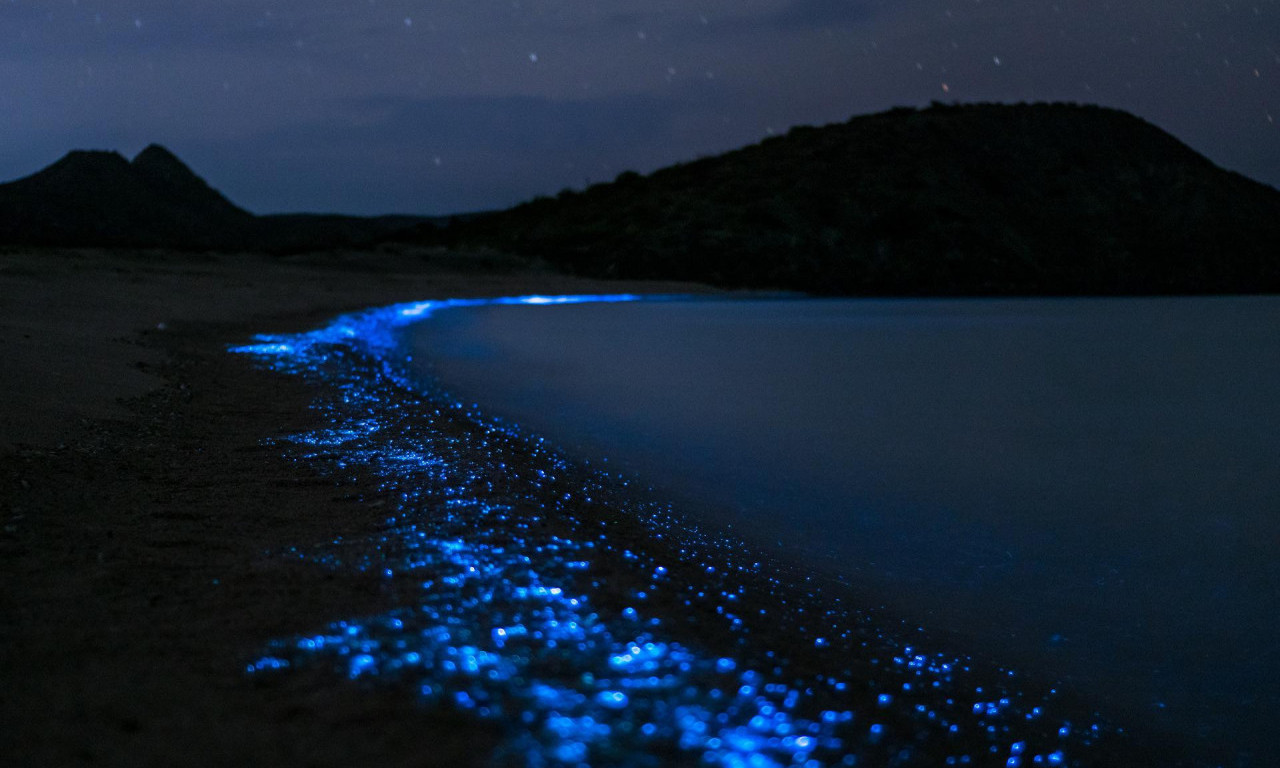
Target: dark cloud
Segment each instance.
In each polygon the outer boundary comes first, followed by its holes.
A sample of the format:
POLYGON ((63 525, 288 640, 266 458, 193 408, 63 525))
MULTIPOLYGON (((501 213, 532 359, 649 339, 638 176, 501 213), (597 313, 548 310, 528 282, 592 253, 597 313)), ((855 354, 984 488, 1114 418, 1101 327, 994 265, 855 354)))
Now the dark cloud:
POLYGON ((463 150, 485 150, 516 154, 557 151, 569 146, 590 151, 621 149, 662 136, 671 118, 674 104, 654 97, 634 95, 608 97, 594 100, 562 101, 523 96, 456 96, 421 100, 401 99, 372 99, 348 103, 354 113, 383 115, 372 123, 340 130, 341 134, 365 141, 421 141, 463 150))
POLYGON ((354 100, 343 105, 345 114, 367 116, 359 120, 325 120, 263 133, 231 145, 205 146, 197 155, 207 156, 225 192, 236 201, 259 213, 289 210, 343 210, 361 213, 396 211, 447 213, 512 204, 541 193, 607 180, 623 170, 639 167, 646 169, 682 158, 669 141, 675 120, 689 109, 686 103, 633 94, 592 100, 562 101, 529 97, 446 97, 420 100, 389 98, 354 100), (242 152, 256 161, 248 164, 236 156, 242 152))
POLYGON ((679 37, 690 38, 701 32, 744 34, 773 34, 818 29, 844 30, 869 23, 885 9, 882 0, 780 0, 767 6, 744 12, 714 14, 701 16, 699 21, 704 21, 702 30, 686 28, 677 32, 679 37))
MULTIPOLYGON (((0 59, 18 60, 99 57, 125 57, 138 54, 216 52, 243 53, 292 44, 304 35, 303 29, 287 20, 260 18, 249 21, 220 18, 179 10, 161 17, 138 17, 116 13, 78 15, 66 18, 33 12, 25 16, 20 13, 13 21, 20 33, 6 45, 0 47, 0 59)), ((3 0, 0 0, 0 23, 5 23, 3 0)))
POLYGON ((47 18, 50 14, 46 11, 29 4, 0 0, 0 23, 7 24, 25 23, 47 18))
POLYGON ((786 7, 771 16, 770 22, 778 26, 825 27, 836 28, 862 24, 868 21, 883 8, 883 3, 876 0, 791 0, 786 7))

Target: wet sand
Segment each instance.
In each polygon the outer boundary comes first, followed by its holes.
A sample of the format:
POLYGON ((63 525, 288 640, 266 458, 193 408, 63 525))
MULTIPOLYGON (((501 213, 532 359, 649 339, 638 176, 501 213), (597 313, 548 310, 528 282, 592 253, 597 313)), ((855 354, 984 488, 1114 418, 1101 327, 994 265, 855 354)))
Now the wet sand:
MULTIPOLYGON (((377 613, 396 601, 379 579, 268 556, 274 550, 373 526, 381 511, 352 501, 363 491, 359 482, 340 486, 287 461, 262 438, 307 426, 313 393, 304 383, 258 370, 225 348, 258 332, 302 330, 352 308, 439 296, 467 296, 538 292, 600 292, 602 285, 551 274, 459 270, 457 260, 404 252, 380 255, 375 265, 353 255, 277 258, 89 251, 30 252, 0 251, 0 435, 0 678, 0 727, 5 765, 469 765, 483 759, 495 727, 440 712, 426 718, 413 698, 393 690, 354 691, 317 670, 274 680, 250 679, 242 671, 266 640, 343 616, 377 613)), ((608 285, 607 290, 673 290, 675 286, 608 285)))

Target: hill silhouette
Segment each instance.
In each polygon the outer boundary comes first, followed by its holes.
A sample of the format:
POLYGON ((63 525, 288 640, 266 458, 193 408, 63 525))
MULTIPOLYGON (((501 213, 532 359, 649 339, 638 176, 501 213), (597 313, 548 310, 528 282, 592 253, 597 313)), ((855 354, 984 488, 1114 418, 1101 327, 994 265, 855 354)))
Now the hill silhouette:
POLYGON ((803 127, 739 150, 655 171, 647 176, 624 172, 615 181, 442 227, 421 226, 414 235, 419 242, 490 248, 535 257, 567 270, 593 276, 695 280, 726 286, 783 288, 828 294, 1073 294, 1272 292, 1280 288, 1280 192, 1218 167, 1160 129, 1120 110, 1065 104, 1002 105, 938 105, 922 110, 901 108, 819 128, 803 127))
POLYGON ((28 177, 0 185, 0 244, 21 245, 112 247, 151 247, 187 250, 243 250, 286 251, 362 244, 394 231, 425 221, 426 217, 361 217, 309 214, 256 216, 238 207, 204 181, 170 151, 152 143, 130 162, 117 152, 74 150, 48 167, 28 177))
POLYGON ((118 153, 102 151, 73 151, 37 174, 0 186, 0 240, 8 243, 101 246, 155 246, 185 248, 243 247, 255 217, 234 205, 187 168, 176 156, 158 145, 150 145, 130 162, 118 153))

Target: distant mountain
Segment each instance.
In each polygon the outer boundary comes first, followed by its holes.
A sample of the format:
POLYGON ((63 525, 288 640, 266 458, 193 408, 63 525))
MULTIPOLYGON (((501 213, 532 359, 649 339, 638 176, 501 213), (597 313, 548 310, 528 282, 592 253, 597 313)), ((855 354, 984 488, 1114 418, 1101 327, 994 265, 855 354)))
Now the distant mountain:
POLYGON ((1280 191, 1225 171, 1161 130, 1123 111, 1065 104, 981 105, 894 110, 819 128, 804 127, 740 150, 641 175, 625 172, 614 181, 456 223, 448 228, 420 227, 414 235, 419 242, 486 247, 539 258, 573 272, 596 276, 688 279, 728 286, 787 288, 827 294, 1002 294, 1266 292, 1280 291, 1280 191))
POLYGON ((180 247, 238 246, 255 217, 232 204, 163 148, 152 144, 130 162, 116 152, 74 151, 37 174, 0 186, 0 242, 31 244, 84 245, 174 245, 180 247))
POLYGON ((0 244, 25 245, 128 247, 156 247, 189 250, 300 250, 362 244, 395 231, 426 221, 426 217, 361 217, 302 214, 258 217, 236 206, 187 167, 176 155, 155 143, 129 161, 115 151, 73 151, 38 173, 0 186, 0 244))

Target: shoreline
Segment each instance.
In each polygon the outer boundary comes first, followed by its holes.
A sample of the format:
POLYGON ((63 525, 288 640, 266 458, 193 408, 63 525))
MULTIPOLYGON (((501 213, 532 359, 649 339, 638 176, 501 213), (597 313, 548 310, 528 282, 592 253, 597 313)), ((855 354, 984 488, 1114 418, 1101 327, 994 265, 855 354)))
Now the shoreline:
POLYGON ((300 556, 422 584, 423 591, 384 616, 349 616, 318 635, 279 639, 251 668, 269 677, 320 664, 339 677, 369 679, 411 690, 421 681, 425 701, 446 700, 513 728, 499 753, 557 765, 590 753, 613 765, 617 755, 667 754, 677 743, 687 759, 726 765, 804 762, 816 752, 817 764, 846 764, 841 759, 893 760, 930 765, 968 755, 1011 754, 1059 765, 1072 752, 1072 764, 1121 764, 1124 738, 1077 707, 1065 706, 1052 691, 992 663, 940 653, 924 630, 861 607, 863 603, 767 553, 753 552, 714 529, 700 531, 659 499, 577 462, 520 428, 496 422, 428 383, 410 384, 388 335, 426 307, 402 306, 357 313, 303 334, 267 337, 243 350, 269 367, 321 382, 320 426, 285 439, 282 450, 335 476, 371 474, 385 482, 372 504, 386 504, 387 521, 375 532, 302 550, 300 556), (782 733, 814 734, 794 741, 768 736, 772 721, 782 733), (638 676, 633 656, 653 644, 638 676), (554 617, 532 620, 530 602, 554 617), (1071 711, 1076 724, 1053 720, 1071 711), (566 658, 561 645, 578 646, 566 658))
POLYGON ((600 290, 601 283, 548 274, 446 273, 417 268, 417 254, 394 254, 389 265, 300 264, 263 257, 93 251, 21 251, 0 253, 0 291, 13 298, 0 309, 0 324, 10 341, 4 379, 30 398, 10 397, 0 413, 0 583, 0 675, 7 687, 0 708, 7 760, 14 765, 352 765, 467 765, 479 762, 495 728, 441 713, 425 718, 415 701, 392 692, 355 693, 319 672, 270 683, 246 679, 242 665, 271 638, 326 621, 343 612, 374 613, 389 605, 375 578, 315 568, 266 553, 376 524, 380 512, 355 503, 362 485, 337 486, 288 461, 263 439, 310 424, 314 390, 301 382, 263 371, 225 349, 263 331, 303 330, 350 309, 437 296, 600 290))
MULTIPOLYGON (((635 287, 547 275, 416 275, 400 281, 378 272, 355 279, 348 273, 309 268, 312 294, 292 296, 292 313, 273 306, 239 307, 227 321, 176 317, 122 346, 98 375, 108 377, 139 348, 164 387, 129 401, 122 418, 87 419, 61 447, 20 447, 0 455, 0 479, 6 527, 0 545, 5 590, 0 609, 13 618, 0 632, 0 671, 10 688, 0 713, 17 765, 95 763, 113 765, 148 763, 333 765, 359 763, 466 765, 482 762, 501 734, 496 724, 438 710, 427 713, 398 687, 344 682, 319 667, 250 680, 240 670, 268 641, 347 616, 373 616, 404 603, 378 576, 267 555, 292 546, 375 530, 387 510, 359 501, 379 494, 377 479, 358 472, 339 483, 263 444, 264 438, 315 428, 315 384, 263 371, 225 348, 264 330, 305 330, 346 310, 439 296, 542 292, 619 292, 635 287), (342 299, 318 299, 342 289, 342 299)), ((254 282, 274 277, 261 263, 247 262, 259 272, 215 271, 214 279, 254 282)), ((190 281, 195 292, 207 289, 207 274, 190 281)), ((1122 738, 1110 756, 1120 760, 1129 747, 1122 738)), ((196 310, 210 297, 187 299, 196 310)))
POLYGON ((1240 488, 1273 485, 1248 459, 1273 455, 1235 426, 1266 421, 1268 397, 1245 382, 1272 380, 1271 343, 1258 340, 1280 311, 1274 299, 1188 299, 1109 304, 1085 301, 1028 304, 948 302, 899 306, 884 302, 804 300, 791 305, 734 300, 562 307, 479 307, 437 316, 410 330, 424 375, 438 377, 454 394, 595 464, 598 456, 703 519, 714 517, 730 530, 815 571, 824 564, 867 597, 855 605, 886 603, 932 630, 965 633, 950 647, 980 650, 1019 671, 1062 680, 1120 722, 1148 724, 1152 730, 1266 763, 1267 703, 1277 676, 1239 660, 1266 652, 1271 600, 1265 591, 1221 605, 1231 582, 1268 583, 1272 569, 1262 550, 1226 547, 1204 521, 1269 531, 1267 509, 1240 488), (1211 485, 1193 479, 1200 467, 1240 468, 1210 505, 1184 489, 1211 485), (1194 425, 1226 389, 1252 405, 1215 410, 1212 430, 1194 425), (912 417, 864 417, 864 408, 893 409, 910 402, 912 417), (874 505, 880 486, 920 504, 874 505), (1135 431, 1108 417, 1119 411, 1142 414, 1135 431), (1026 408, 1039 392, 1060 416, 1026 408), (1143 463, 1125 455, 1134 444, 1160 458, 1143 463), (1035 495, 1026 490, 1029 477, 1046 481, 1035 495), (1000 460, 967 461, 969 450, 1000 460), (838 316, 840 334, 820 334, 838 316), (864 477, 893 478, 872 488, 864 477), (1215 447, 1188 455, 1183 446, 1215 447), (1187 504, 1180 515, 1167 498, 1187 504))

